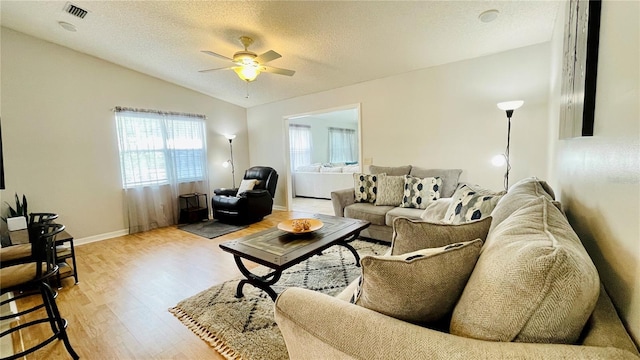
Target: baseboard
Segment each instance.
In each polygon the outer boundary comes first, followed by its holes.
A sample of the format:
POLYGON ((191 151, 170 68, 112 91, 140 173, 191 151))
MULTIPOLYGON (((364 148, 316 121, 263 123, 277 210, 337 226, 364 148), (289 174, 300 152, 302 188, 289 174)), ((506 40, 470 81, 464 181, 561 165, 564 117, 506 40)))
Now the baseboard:
POLYGON ((271 207, 275 210, 283 211, 287 211, 287 208, 283 206, 275 205, 274 205, 271 207))
POLYGON ((104 240, 117 237, 124 236, 129 234, 129 229, 123 229, 117 231, 106 233, 96 235, 83 238, 78 238, 74 239, 74 246, 95 242, 104 240))

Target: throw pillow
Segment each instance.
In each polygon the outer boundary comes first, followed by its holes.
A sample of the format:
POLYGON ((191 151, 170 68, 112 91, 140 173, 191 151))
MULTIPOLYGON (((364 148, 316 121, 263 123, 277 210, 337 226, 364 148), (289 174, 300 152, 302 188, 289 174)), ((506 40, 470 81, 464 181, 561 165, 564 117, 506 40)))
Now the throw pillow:
POLYGON ((406 208, 414 208, 425 209, 430 202, 437 200, 440 196, 440 188, 442 185, 442 180, 437 177, 419 178, 408 175, 405 175, 404 193, 403 200, 400 206, 406 208))
POLYGON ((430 169, 414 166, 413 166, 410 171, 409 175, 421 178, 434 177, 440 177, 442 180, 442 186, 440 190, 440 197, 443 198, 451 197, 457 187, 462 170, 460 169, 430 169))
POLYGON ((376 199, 377 189, 377 180, 379 175, 375 175, 358 173, 353 173, 354 182, 355 202, 364 202, 375 203, 376 199))
POLYGON ((486 238, 491 224, 492 218, 488 217, 481 220, 458 225, 426 222, 418 220, 413 220, 406 218, 396 218, 393 223, 393 227, 394 231, 392 236, 391 255, 398 255, 415 251, 420 249, 442 247, 456 242, 480 239, 484 242, 486 238))
POLYGON ((477 239, 472 241, 453 244, 438 248, 425 249, 397 256, 366 256, 361 259, 362 273, 359 290, 352 300, 355 304, 401 320, 417 323, 428 323, 437 321, 450 314, 464 288, 477 260, 482 244, 481 240, 477 239))
POLYGON ((494 192, 464 183, 459 185, 452 197, 453 200, 447 210, 444 218, 444 222, 455 224, 459 224, 484 218, 489 216, 505 192, 494 192))
POLYGON ((375 206, 383 206, 387 205, 392 206, 399 206, 403 202, 404 186, 405 181, 403 176, 395 176, 381 175, 378 177, 377 188, 377 192, 375 206))
POLYGON ((243 179, 238 189, 237 196, 239 196, 243 193, 250 190, 253 190, 258 180, 254 179, 243 179))
POLYGON ((476 266, 453 313, 450 330, 452 334, 481 340, 536 343, 573 343, 577 341, 598 300, 600 285, 598 272, 578 237, 560 211, 545 197, 541 196, 513 213, 490 232, 476 266))
POLYGON ((452 197, 446 198, 441 198, 435 201, 431 202, 420 216, 422 220, 430 222, 444 222, 444 219, 446 212, 452 201, 452 197))

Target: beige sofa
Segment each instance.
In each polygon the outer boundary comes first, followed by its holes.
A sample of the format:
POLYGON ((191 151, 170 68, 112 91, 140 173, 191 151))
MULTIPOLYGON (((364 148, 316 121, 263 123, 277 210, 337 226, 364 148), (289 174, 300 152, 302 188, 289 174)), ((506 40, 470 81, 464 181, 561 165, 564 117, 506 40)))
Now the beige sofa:
MULTIPOLYGON (((369 221, 371 224, 368 228, 361 232, 360 236, 377 240, 391 242, 393 220, 398 217, 405 217, 411 219, 419 219, 425 209, 405 208, 394 206, 380 206, 373 203, 361 203, 355 202, 354 189, 352 187, 345 189, 331 192, 331 198, 335 216, 352 218, 369 221)), ((409 165, 394 167, 386 167, 371 165, 369 169, 369 174, 385 174, 389 176, 396 176, 411 175, 419 178, 434 177, 440 177, 442 181, 441 198, 446 199, 450 198, 455 191, 462 169, 428 169, 409 165)))
MULTIPOLYGON (((275 305, 275 318, 292 359, 549 359, 639 359, 638 351, 617 314, 605 290, 600 284, 597 272, 580 241, 553 199, 553 192, 545 183, 532 178, 518 182, 500 200, 492 213, 485 240, 460 297, 455 299, 453 311, 439 323, 417 325, 349 302, 359 285, 357 280, 336 297, 298 288, 289 288, 280 294, 275 305)), ((416 241, 429 248, 442 245, 420 230, 427 226, 446 226, 399 218, 393 224, 397 228, 391 248, 416 241)), ((433 217, 444 216, 443 210, 439 209, 433 217)), ((365 264, 370 257, 365 256, 360 263, 365 264)), ((436 274, 441 269, 430 269, 436 274)))

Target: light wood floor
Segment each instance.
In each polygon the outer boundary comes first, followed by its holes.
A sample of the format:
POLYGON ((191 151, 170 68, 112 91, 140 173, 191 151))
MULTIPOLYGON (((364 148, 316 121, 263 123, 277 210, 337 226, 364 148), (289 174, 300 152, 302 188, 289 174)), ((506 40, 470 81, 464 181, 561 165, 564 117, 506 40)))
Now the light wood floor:
POLYGON ((298 197, 292 198, 292 206, 291 208, 295 211, 309 212, 316 213, 324 214, 334 216, 334 211, 333 206, 331 200, 325 199, 321 199, 298 197))
MULTIPOLYGON (((223 359, 214 350, 174 317, 167 309, 181 300, 226 280, 241 276, 230 254, 223 252, 217 244, 274 226, 282 220, 308 215, 308 213, 275 211, 272 215, 244 230, 213 239, 207 239, 171 227, 105 240, 76 247, 79 284, 74 285, 72 277, 64 279, 57 301, 62 316, 69 321, 68 332, 72 346, 82 359, 223 359)), ((61 341, 55 341, 27 357, 29 359, 70 359, 61 341)), ((50 328, 44 325, 40 329, 23 332, 24 344, 28 347, 33 341, 50 335, 50 328)))

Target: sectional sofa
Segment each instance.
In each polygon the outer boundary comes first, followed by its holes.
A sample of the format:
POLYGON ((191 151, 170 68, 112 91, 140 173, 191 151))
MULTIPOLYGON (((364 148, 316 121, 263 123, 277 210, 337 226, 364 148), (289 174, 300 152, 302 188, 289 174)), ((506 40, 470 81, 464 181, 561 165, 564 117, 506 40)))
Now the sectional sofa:
POLYGON ((638 349, 627 332, 599 279, 596 268, 554 198, 553 190, 545 183, 533 177, 514 184, 499 201, 489 216, 458 225, 444 224, 445 207, 430 207, 427 216, 432 222, 397 217, 393 222, 394 230, 390 253, 384 256, 366 256, 361 259, 362 275, 336 297, 298 288, 289 288, 280 294, 275 305, 275 318, 283 336, 291 359, 325 358, 342 359, 640 359, 638 349))

